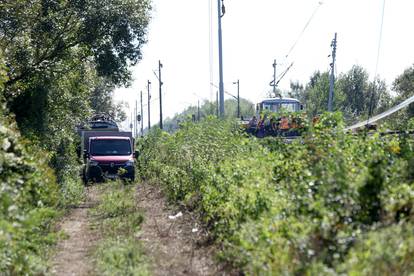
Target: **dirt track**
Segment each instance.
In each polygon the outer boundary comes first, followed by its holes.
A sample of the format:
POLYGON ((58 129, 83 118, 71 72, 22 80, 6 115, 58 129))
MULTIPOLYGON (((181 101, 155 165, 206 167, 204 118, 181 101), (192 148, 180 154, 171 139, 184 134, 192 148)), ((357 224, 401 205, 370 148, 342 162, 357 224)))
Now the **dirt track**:
MULTIPOLYGON (((144 218, 141 228, 136 238, 143 245, 149 264, 151 275, 225 275, 222 268, 218 266, 213 259, 215 247, 204 242, 207 238, 206 234, 197 223, 197 219, 193 218, 191 213, 185 212, 180 213, 176 207, 172 207, 166 203, 166 199, 158 186, 144 183, 137 185, 136 199, 139 210, 143 212, 144 218)), ((95 275, 92 256, 93 250, 99 242, 99 234, 90 227, 93 220, 88 211, 98 203, 99 194, 97 186, 88 188, 86 202, 80 206, 71 210, 59 225, 60 230, 64 232, 67 238, 60 241, 57 247, 57 252, 53 259, 51 271, 52 275, 95 275)))
POLYGON ((190 213, 182 212, 182 216, 178 215, 179 211, 167 205, 164 197, 159 187, 143 183, 138 186, 137 191, 137 204, 144 214, 144 221, 138 238, 142 241, 147 254, 152 261, 151 269, 152 275, 222 275, 221 269, 216 265, 212 257, 215 249, 213 246, 199 245, 206 238, 204 233, 197 224, 196 220, 192 218, 190 213))
POLYGON ((93 267, 90 255, 92 249, 98 241, 98 236, 90 227, 90 218, 87 211, 97 203, 97 191, 96 187, 89 187, 87 191, 87 199, 85 203, 71 210, 69 214, 63 219, 58 228, 67 235, 67 239, 60 241, 57 247, 57 253, 53 259, 53 263, 51 271, 52 275, 89 275, 93 274, 93 267))

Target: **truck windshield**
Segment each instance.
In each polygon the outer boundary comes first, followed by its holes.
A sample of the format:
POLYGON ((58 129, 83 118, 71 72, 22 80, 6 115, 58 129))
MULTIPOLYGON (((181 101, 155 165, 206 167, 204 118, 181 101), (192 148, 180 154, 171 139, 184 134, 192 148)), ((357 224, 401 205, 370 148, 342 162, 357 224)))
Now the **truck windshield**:
POLYGON ((299 111, 300 108, 298 103, 274 103, 268 104, 270 103, 266 103, 262 105, 265 110, 269 110, 273 112, 278 112, 283 110, 285 111, 292 112, 299 111))
POLYGON ((131 148, 130 141, 126 140, 117 139, 111 140, 106 140, 102 139, 100 140, 92 140, 90 145, 91 149, 91 155, 96 156, 120 155, 130 155, 131 153, 131 148))

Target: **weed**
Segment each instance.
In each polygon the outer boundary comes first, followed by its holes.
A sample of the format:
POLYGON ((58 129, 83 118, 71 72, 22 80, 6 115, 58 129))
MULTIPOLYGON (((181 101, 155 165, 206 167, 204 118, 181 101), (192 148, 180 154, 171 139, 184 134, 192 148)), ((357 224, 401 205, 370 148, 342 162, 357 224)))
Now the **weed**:
POLYGON ((100 202, 91 212, 94 217, 95 215, 94 227, 97 228, 102 235, 104 241, 96 250, 94 255, 96 260, 97 270, 100 275, 148 275, 147 261, 144 255, 139 241, 133 238, 139 230, 139 227, 143 220, 143 216, 137 209, 134 196, 135 187, 132 185, 126 185, 120 180, 106 183, 101 186, 101 191, 103 195, 100 202))
POLYGON ((134 275, 139 276, 150 275, 148 271, 147 261, 144 257, 143 251, 140 245, 132 238, 124 238, 122 239, 109 239, 103 242, 98 248, 95 254, 97 261, 97 270, 100 275, 134 275))

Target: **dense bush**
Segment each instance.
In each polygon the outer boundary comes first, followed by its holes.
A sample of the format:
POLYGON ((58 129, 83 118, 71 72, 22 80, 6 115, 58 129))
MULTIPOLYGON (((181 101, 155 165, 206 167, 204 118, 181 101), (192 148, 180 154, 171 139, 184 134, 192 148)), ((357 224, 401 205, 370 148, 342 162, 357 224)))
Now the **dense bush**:
POLYGON ((404 136, 354 135, 344 133, 340 114, 324 114, 314 128, 300 139, 288 144, 276 138, 256 139, 246 137, 234 123, 208 119, 199 124, 185 123, 177 133, 170 135, 156 130, 139 142, 141 151, 140 164, 143 177, 161 182, 171 200, 178 201, 199 212, 217 240, 223 244, 222 259, 241 267, 246 274, 294 274, 298 273, 319 274, 329 274, 357 272, 368 275, 398 271, 402 274, 413 272, 411 244, 414 236, 411 226, 414 219, 414 200, 413 139, 404 136))
MULTIPOLYGON (((0 271, 7 274, 20 275, 30 273, 37 274, 44 273, 46 268, 42 255, 42 250, 52 243, 55 235, 49 234, 53 219, 56 215, 56 208, 58 201, 58 189, 54 173, 48 166, 47 154, 36 149, 21 137, 13 124, 0 115, 0 245, 0 271)), ((3 108, 1 108, 0 114, 3 114, 3 108)))
POLYGON ((52 230, 57 215, 61 207, 65 207, 70 204, 75 204, 83 194, 83 189, 72 175, 76 175, 71 156, 66 149, 70 143, 61 146, 59 151, 52 153, 42 150, 36 140, 29 140, 21 136, 14 117, 3 104, 3 83, 7 78, 3 71, 0 67, 0 270, 2 275, 44 274, 47 270, 47 250, 56 240, 56 234, 52 230), (56 170, 51 169, 50 165, 54 166, 56 170))

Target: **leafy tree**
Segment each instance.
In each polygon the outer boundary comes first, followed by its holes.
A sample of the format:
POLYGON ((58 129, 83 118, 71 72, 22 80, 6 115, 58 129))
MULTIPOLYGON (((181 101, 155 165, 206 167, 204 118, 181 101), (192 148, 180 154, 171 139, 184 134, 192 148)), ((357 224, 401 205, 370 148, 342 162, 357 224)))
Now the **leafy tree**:
MULTIPOLYGON (((329 90, 329 76, 328 72, 322 73, 318 71, 312 75, 308 84, 307 84, 304 92, 305 94, 303 97, 307 112, 312 117, 323 112, 327 110, 327 102, 329 90)), ((334 100, 334 105, 336 102, 334 100)))
POLYGON ((390 107, 392 101, 392 97, 390 93, 387 88, 385 81, 377 78, 375 80, 369 83, 368 89, 370 93, 370 103, 368 107, 368 112, 372 115, 384 111, 390 107))
POLYGON ((61 138, 72 132, 75 125, 95 111, 105 111, 122 119, 125 115, 121 111, 121 106, 114 104, 110 98, 115 85, 127 84, 129 80, 128 66, 136 63, 141 57, 141 47, 145 42, 146 30, 149 18, 150 2, 145 0, 31 0, 5 0, 0 3, 0 47, 4 49, 6 66, 8 70, 8 80, 5 84, 5 94, 11 111, 15 113, 20 128, 26 136, 34 134, 41 139, 48 137, 41 143, 47 148, 54 151, 61 138))
MULTIPOLYGON (((368 80, 369 76, 366 70, 359 66, 353 66, 350 71, 340 76, 337 82, 337 86, 344 99, 339 107, 344 113, 351 114, 357 117, 365 113, 368 109, 369 104, 370 100, 370 94, 368 88, 369 85, 368 80)), ((339 93, 335 90, 335 95, 339 93)))
MULTIPOLYGON (((335 85, 333 106, 334 110, 343 112, 346 121, 354 121, 368 116, 384 110, 390 105, 391 100, 391 96, 388 91, 385 82, 377 77, 374 81, 369 81, 369 76, 366 70, 359 66, 355 65, 347 72, 338 76, 335 85)), ((327 111, 327 107, 329 92, 329 72, 322 73, 318 71, 313 74, 305 88, 297 82, 292 82, 290 95, 298 99, 305 104, 308 114, 312 117, 327 111)))
MULTIPOLYGON (((396 79, 393 84, 393 89, 397 94, 396 102, 400 102, 414 95, 414 64, 413 66, 407 69, 398 77, 396 79)), ((410 104, 408 108, 405 115, 407 117, 413 117, 414 115, 414 104, 410 104)))
POLYGON ((337 93, 340 93, 343 99, 338 109, 343 112, 347 119, 355 119, 373 115, 376 110, 380 111, 389 106, 390 100, 390 95, 388 91, 384 80, 377 78, 370 82, 368 72, 360 66, 354 65, 348 72, 340 76, 337 82, 337 93))
POLYGON ((305 90, 304 86, 297 81, 293 82, 291 80, 290 87, 290 91, 288 92, 288 96, 300 100, 302 103, 304 100, 305 90))
MULTIPOLYGON (((172 132, 178 129, 180 123, 193 119, 197 120, 198 114, 198 106, 190 106, 180 113, 175 115, 171 118, 167 118, 164 122, 164 131, 172 132)), ((200 107, 200 120, 208 116, 216 116, 217 112, 217 106, 215 102, 205 101, 200 107)), ((253 116, 255 112, 254 108, 254 104, 249 101, 245 99, 241 98, 240 101, 240 114, 245 118, 249 118, 253 116)), ((225 114, 226 118, 235 118, 237 115, 237 101, 232 99, 225 100, 225 114)))
POLYGON ((0 28, 2 32, 0 38, 0 47, 6 49, 6 62, 9 68, 10 80, 5 84, 9 86, 18 82, 24 82, 31 78, 39 72, 50 71, 55 72, 58 64, 69 57, 84 61, 89 60, 95 64, 98 75, 110 77, 115 84, 126 84, 130 78, 128 66, 137 62, 141 57, 141 47, 145 42, 145 37, 148 20, 149 1, 145 0, 77 0, 73 1, 65 0, 6 0, 0 3, 0 28))
POLYGON ((128 117, 123 109, 125 103, 121 103, 115 104, 113 100, 113 94, 115 86, 111 81, 104 78, 98 78, 91 93, 90 98, 90 103, 91 107, 95 113, 106 113, 110 115, 114 120, 119 122, 123 121, 128 117))

